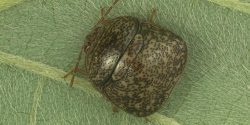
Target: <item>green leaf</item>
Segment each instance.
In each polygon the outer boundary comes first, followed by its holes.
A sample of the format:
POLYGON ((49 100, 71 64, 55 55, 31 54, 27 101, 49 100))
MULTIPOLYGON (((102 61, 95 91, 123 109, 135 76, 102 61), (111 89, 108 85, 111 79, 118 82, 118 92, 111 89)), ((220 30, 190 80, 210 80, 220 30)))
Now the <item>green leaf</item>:
POLYGON ((72 1, 68 0, 27 0, 15 6, 12 1, 0 0, 0 12, 0 117, 0 124, 29 124, 33 125, 38 124, 63 124, 106 125, 139 125, 143 124, 198 125, 248 125, 250 122, 250 53, 250 16, 249 3, 245 0, 234 1, 204 0, 178 0, 174 1, 158 0, 147 0, 143 1, 127 0, 120 0, 109 15, 110 18, 123 15, 128 15, 137 17, 143 20, 147 19, 153 7, 157 8, 157 14, 156 23, 172 31, 180 36, 187 42, 188 48, 188 62, 182 78, 176 86, 170 98, 160 111, 148 118, 152 122, 145 122, 143 118, 138 118, 121 111, 113 115, 111 105, 101 97, 83 77, 78 76, 73 88, 68 87, 69 79, 63 79, 62 77, 75 63, 85 36, 100 17, 100 6, 104 7, 110 5, 112 0, 104 1, 94 0, 76 0, 72 1))
POLYGON ((210 1, 226 7, 233 8, 249 14, 250 14, 250 1, 248 0, 208 0, 210 1))
POLYGON ((16 4, 17 4, 24 1, 25 0, 1 0, 0 3, 0 11, 1 11, 15 5, 16 4))

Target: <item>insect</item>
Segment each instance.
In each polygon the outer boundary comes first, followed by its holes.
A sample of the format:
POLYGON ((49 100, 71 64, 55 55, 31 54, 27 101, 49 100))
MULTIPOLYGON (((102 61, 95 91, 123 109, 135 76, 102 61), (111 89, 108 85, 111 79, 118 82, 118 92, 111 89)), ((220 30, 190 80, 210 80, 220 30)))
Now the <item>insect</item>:
MULTIPOLYGON (((171 32, 160 27, 152 22, 151 18, 147 21, 141 21, 134 17, 128 16, 121 16, 109 20, 104 18, 105 14, 101 14, 103 15, 99 22, 86 37, 85 42, 81 50, 79 57, 78 62, 72 72, 76 72, 79 65, 79 61, 81 57, 82 53, 84 53, 85 59, 83 70, 85 75, 97 90, 113 104, 117 107, 129 113, 139 117, 144 117, 152 114, 158 110, 167 99, 179 79, 181 74, 183 71, 187 58, 187 48, 185 42, 178 36, 171 32)), ((106 12, 106 15, 113 7, 112 5, 106 12)), ((73 84, 74 76, 71 81, 71 85, 73 84)), ((118 0, 117 0, 112 4, 114 5, 118 0)), ((152 18, 155 12, 153 11, 152 18)))

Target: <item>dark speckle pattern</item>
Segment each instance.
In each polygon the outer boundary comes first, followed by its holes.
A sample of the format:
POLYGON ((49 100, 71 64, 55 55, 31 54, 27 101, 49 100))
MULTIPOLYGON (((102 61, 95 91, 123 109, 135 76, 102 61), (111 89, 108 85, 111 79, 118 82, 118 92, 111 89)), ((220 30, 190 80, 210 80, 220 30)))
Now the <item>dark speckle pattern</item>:
POLYGON ((96 89, 106 97, 110 101, 118 107, 129 113, 142 117, 147 116, 157 111, 168 97, 180 77, 185 65, 187 58, 187 48, 185 43, 181 38, 169 31, 163 29, 157 25, 145 22, 140 22, 134 17, 125 16, 109 20, 109 24, 102 25, 97 27, 87 36, 87 40, 85 43, 85 65, 86 73, 96 89))

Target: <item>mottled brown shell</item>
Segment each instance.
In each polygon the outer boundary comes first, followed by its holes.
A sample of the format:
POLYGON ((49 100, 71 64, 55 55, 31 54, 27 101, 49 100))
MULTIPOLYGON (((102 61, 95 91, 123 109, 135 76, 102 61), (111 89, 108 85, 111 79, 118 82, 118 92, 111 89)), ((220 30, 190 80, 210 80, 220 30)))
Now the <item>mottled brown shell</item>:
POLYGON ((86 74, 97 90, 115 105, 127 112, 135 115, 141 117, 147 116, 153 113, 159 109, 163 103, 169 96, 176 83, 180 77, 185 65, 187 57, 187 48, 185 43, 181 38, 169 31, 165 30, 154 24, 143 22, 139 22, 136 18, 128 16, 121 17, 118 17, 108 21, 108 24, 98 26, 87 36, 87 40, 85 43, 85 64, 86 74))

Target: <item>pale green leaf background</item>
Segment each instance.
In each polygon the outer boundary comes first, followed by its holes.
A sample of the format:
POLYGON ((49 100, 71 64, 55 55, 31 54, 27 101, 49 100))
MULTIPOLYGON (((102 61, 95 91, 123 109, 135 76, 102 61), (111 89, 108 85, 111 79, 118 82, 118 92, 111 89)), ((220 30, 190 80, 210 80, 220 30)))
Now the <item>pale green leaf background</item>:
POLYGON ((137 17, 142 20, 146 20, 149 15, 152 8, 157 8, 157 17, 155 22, 179 35, 187 42, 188 48, 188 63, 181 79, 175 88, 170 98, 159 112, 150 117, 148 122, 141 118, 137 118, 122 111, 114 114, 112 112, 110 103, 105 101, 91 86, 83 77, 77 79, 75 87, 71 88, 67 86, 68 81, 61 78, 65 73, 69 69, 74 65, 85 36, 90 31, 92 26, 96 23, 100 15, 100 6, 106 6, 110 4, 112 0, 28 0, 21 2, 23 0, 0 0, 0 121, 0 125, 144 125, 142 124, 153 125, 161 124, 170 125, 250 125, 250 2, 246 0, 154 0, 120 0, 110 14, 110 18, 123 15, 128 15, 137 17))

